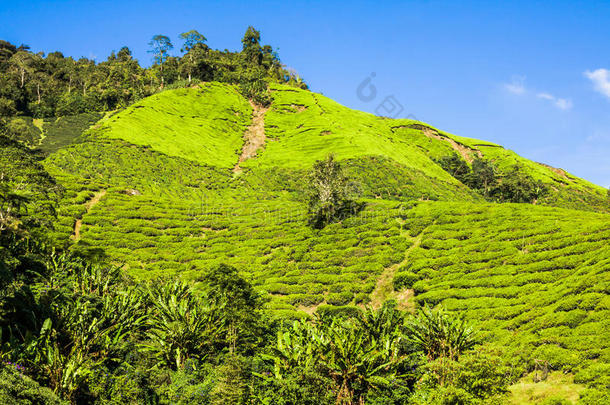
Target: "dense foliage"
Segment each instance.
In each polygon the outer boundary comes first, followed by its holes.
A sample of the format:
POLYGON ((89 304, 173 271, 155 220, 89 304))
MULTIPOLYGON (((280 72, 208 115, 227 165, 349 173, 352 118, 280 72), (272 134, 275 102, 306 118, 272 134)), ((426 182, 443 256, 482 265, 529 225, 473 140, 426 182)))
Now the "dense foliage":
POLYGON ((491 162, 476 156, 470 166, 456 154, 442 158, 437 161, 441 167, 464 184, 473 189, 479 192, 490 201, 522 203, 535 203, 548 192, 547 186, 539 180, 535 181, 529 176, 524 173, 522 169, 516 166, 510 171, 503 174, 499 174, 497 169, 491 162))
POLYGON ((245 96, 263 104, 268 103, 267 81, 286 83, 303 88, 307 88, 301 79, 284 68, 271 46, 260 44, 260 32, 249 26, 242 41, 243 49, 239 52, 212 50, 206 44, 206 38, 194 30, 181 34, 180 39, 183 43, 181 56, 171 56, 172 40, 165 35, 154 35, 150 43, 154 64, 149 68, 142 68, 126 46, 113 53, 102 63, 84 57, 76 60, 57 51, 47 54, 31 52, 27 45, 16 46, 5 41, 0 41, 0 117, 24 115, 38 118, 71 115, 87 112, 104 111, 125 107, 164 88, 189 86, 198 81, 215 81, 238 84, 245 96))
POLYGON ((183 57, 173 57, 171 38, 157 34, 150 45, 155 64, 137 77, 122 69, 140 69, 125 49, 82 76, 56 76, 57 95, 30 68, 54 59, 49 55, 19 70, 17 52, 28 52, 3 43, 1 88, 21 89, 16 98, 1 96, 11 115, 0 120, 0 403, 259 404, 471 404, 543 401, 533 390, 558 390, 548 401, 578 400, 586 404, 607 402, 609 364, 608 191, 562 171, 529 161, 497 145, 448 134, 413 120, 390 120, 348 109, 319 94, 304 91, 295 76, 287 76, 270 47, 260 46, 260 33, 249 27, 238 54, 209 50, 204 36, 194 30, 181 34, 183 57), (254 157, 240 162, 255 120, 263 143, 254 157), (114 79, 123 85, 112 103, 100 96, 114 79))
MULTIPOLYGON (((0 393, 8 402, 33 401, 40 403, 60 403, 54 394, 72 403, 256 403, 331 403, 354 404, 381 400, 386 403, 409 399, 418 378, 426 373, 423 355, 435 341, 450 350, 436 355, 454 361, 474 344, 471 329, 441 313, 427 312, 424 318, 411 318, 389 302, 378 311, 367 309, 348 318, 326 317, 283 323, 269 317, 262 309, 262 298, 235 268, 222 264, 210 269, 201 279, 204 289, 197 292, 181 281, 168 279, 138 285, 124 275, 120 268, 101 263, 93 264, 78 255, 48 251, 36 244, 34 263, 22 262, 23 276, 9 278, 0 298, 1 356, 5 363, 1 371, 5 377, 0 393), (460 339, 432 337, 436 327, 426 321, 426 316, 440 317, 460 339), (39 387, 24 375, 30 376, 51 390, 39 387), (423 345, 422 334, 429 336, 423 345)), ((20 240, 32 240, 33 236, 17 235, 20 240)))
POLYGON ((346 177, 339 163, 335 160, 334 156, 330 155, 325 160, 316 162, 308 176, 307 188, 308 194, 308 207, 309 223, 315 228, 321 228, 333 221, 339 220, 355 214, 363 208, 363 203, 359 204, 353 200, 357 186, 346 177))

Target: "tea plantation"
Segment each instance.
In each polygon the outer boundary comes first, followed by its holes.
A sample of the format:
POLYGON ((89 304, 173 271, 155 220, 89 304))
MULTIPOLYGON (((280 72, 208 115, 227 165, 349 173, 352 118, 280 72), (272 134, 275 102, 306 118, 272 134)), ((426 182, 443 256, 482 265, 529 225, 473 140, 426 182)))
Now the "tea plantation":
POLYGON ((573 373, 578 384, 605 385, 610 371, 610 208, 607 190, 564 172, 523 158, 498 145, 452 135, 416 121, 387 119, 348 109, 321 95, 287 86, 271 85, 273 102, 265 116, 265 146, 255 157, 239 164, 244 171, 232 172, 245 142, 244 133, 252 121, 253 107, 230 84, 204 83, 200 87, 160 92, 104 119, 74 142, 52 153, 45 161, 46 168, 65 186, 54 237, 74 250, 93 252, 101 246, 112 261, 139 280, 173 275, 198 285, 204 271, 222 262, 235 266, 267 297, 267 306, 276 316, 303 317, 318 310, 380 304, 385 298, 397 299, 401 308, 441 305, 475 322, 484 332, 485 340, 504 346, 511 357, 531 369, 541 366, 573 373), (306 175, 314 163, 333 153, 357 187, 365 208, 355 215, 316 230, 307 225, 306 175), (508 173, 516 166, 549 189, 535 204, 491 203, 444 170, 436 161, 454 153, 469 164, 475 156, 492 161, 500 173, 508 173))
POLYGON ((576 380, 588 382, 607 372, 610 358, 610 222, 605 214, 588 213, 554 208, 531 207, 515 204, 416 203, 406 214, 405 226, 411 235, 421 233, 422 243, 410 253, 408 263, 399 269, 394 278, 396 288, 414 288, 417 305, 435 305, 441 303, 448 309, 466 314, 470 319, 476 319, 491 339, 511 348, 513 355, 530 361, 547 360, 551 368, 567 371, 580 371, 576 380))

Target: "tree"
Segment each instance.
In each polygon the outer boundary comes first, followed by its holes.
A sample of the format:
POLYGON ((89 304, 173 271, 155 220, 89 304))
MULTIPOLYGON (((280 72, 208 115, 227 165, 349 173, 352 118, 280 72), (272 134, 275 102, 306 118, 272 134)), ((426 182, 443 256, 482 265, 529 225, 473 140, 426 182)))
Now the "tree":
POLYGON ((123 46, 119 51, 116 56, 118 61, 121 62, 127 62, 132 60, 133 59, 132 54, 130 50, 127 46, 123 46))
POLYGON ((86 97, 88 88, 93 78, 92 75, 93 71, 95 68, 95 62, 86 58, 82 58, 77 61, 76 68, 77 73, 78 71, 78 79, 81 85, 82 89, 82 96, 86 97))
MULTIPOLYGON (((260 296, 248 281, 243 278, 235 267, 224 264, 220 264, 207 272, 201 280, 206 286, 207 297, 211 305, 224 308, 223 321, 222 319, 223 328, 226 332, 226 337, 222 345, 227 344, 230 352, 251 353, 261 339, 260 314, 263 302, 260 296)), ((224 347, 217 347, 219 351, 224 347)))
POLYGON ((191 30, 180 34, 180 38, 184 41, 183 47, 181 49, 182 53, 188 52, 198 45, 204 45, 207 40, 206 37, 195 30, 191 30))
POLYGON ((489 197, 492 189, 497 185, 496 174, 496 168, 492 163, 477 156, 472 163, 472 178, 469 185, 471 187, 480 190, 485 197, 489 197))
POLYGON ((414 365, 402 332, 402 317, 395 313, 395 307, 386 306, 378 312, 368 311, 359 319, 319 318, 312 322, 305 320, 293 323, 292 327, 278 332, 276 344, 273 348, 272 355, 266 357, 274 363, 273 374, 275 379, 284 379, 295 372, 299 375, 309 375, 313 372, 321 375, 323 381, 327 379, 329 386, 327 390, 334 392, 336 404, 363 404, 370 393, 381 390, 392 390, 410 379, 407 370, 414 365))
POLYGON ((151 42, 150 40, 149 45, 152 49, 148 52, 153 54, 154 63, 160 66, 161 88, 163 88, 164 84, 163 69, 163 65, 169 56, 169 51, 174 48, 168 36, 158 34, 153 36, 151 42))
POLYGON ((78 62, 70 57, 66 57, 60 52, 52 52, 46 55, 32 53, 26 45, 16 46, 0 39, 0 116, 7 117, 18 115, 37 117, 48 117, 87 112, 112 110, 127 106, 137 100, 147 96, 181 78, 187 79, 190 84, 196 79, 208 81, 212 80, 239 85, 243 95, 261 105, 268 105, 271 99, 268 93, 268 82, 286 83, 296 86, 302 86, 281 64, 277 55, 269 45, 260 45, 260 33, 251 27, 244 39, 245 52, 236 52, 212 50, 207 47, 204 36, 193 29, 180 35, 184 43, 181 49, 185 54, 180 57, 170 57, 172 46, 169 37, 162 35, 155 35, 150 42, 155 63, 147 69, 141 68, 126 46, 117 52, 113 51, 107 59, 99 63, 82 57, 78 62))
POLYGON ((439 358, 422 366, 423 375, 417 384, 415 394, 412 398, 413 404, 448 403, 488 403, 486 400, 493 398, 497 401, 489 401, 489 403, 504 403, 500 397, 507 392, 508 386, 515 376, 497 351, 487 346, 480 346, 474 350, 462 356, 459 361, 439 358))
POLYGON ((195 67, 194 49, 197 47, 201 49, 207 48, 204 43, 208 40, 201 34, 195 30, 191 30, 180 34, 180 37, 184 42, 181 52, 188 53, 183 57, 181 61, 187 73, 189 84, 192 80, 192 74, 195 67))
POLYGON ((500 202, 527 203, 535 203, 537 200, 548 192, 548 188, 540 180, 536 181, 532 178, 523 172, 519 166, 515 166, 511 171, 503 175, 496 186, 490 192, 490 197, 500 202))
POLYGON ((225 332, 222 320, 224 313, 224 307, 210 307, 194 294, 190 287, 179 281, 173 282, 156 282, 150 285, 148 291, 148 298, 150 305, 150 312, 148 316, 149 329, 147 333, 148 341, 143 347, 157 357, 157 367, 169 367, 176 370, 184 367, 187 362, 192 359, 202 359, 213 351, 217 341, 225 332))
POLYGON ((247 403, 249 379, 251 375, 246 359, 231 352, 225 359, 223 364, 217 369, 217 378, 215 386, 211 393, 211 405, 237 404, 242 404, 247 403))
POLYGON ((311 226, 318 229, 323 227, 334 220, 338 220, 355 213, 363 208, 363 204, 356 203, 352 198, 356 188, 344 174, 340 164, 336 161, 333 155, 329 155, 325 160, 316 162, 309 174, 307 183, 308 191, 308 202, 309 222, 311 226))
POLYGON ((17 47, 9 42, 0 39, 0 71, 4 71, 6 69, 6 65, 14 53, 17 52, 17 47))
POLYGON ((260 32, 253 27, 249 26, 246 31, 242 40, 242 53, 244 57, 246 64, 255 65, 260 65, 262 60, 263 53, 262 52, 262 48, 260 44, 260 32))
POLYGON ((14 70, 18 73, 20 82, 20 88, 23 88, 25 84, 26 74, 30 74, 33 70, 32 66, 34 62, 33 54, 24 50, 22 50, 17 52, 11 57, 10 61, 14 68, 14 70))
POLYGON ((440 158, 437 162, 442 168, 455 178, 466 184, 471 171, 467 163, 462 159, 454 152, 451 156, 447 156, 440 158))

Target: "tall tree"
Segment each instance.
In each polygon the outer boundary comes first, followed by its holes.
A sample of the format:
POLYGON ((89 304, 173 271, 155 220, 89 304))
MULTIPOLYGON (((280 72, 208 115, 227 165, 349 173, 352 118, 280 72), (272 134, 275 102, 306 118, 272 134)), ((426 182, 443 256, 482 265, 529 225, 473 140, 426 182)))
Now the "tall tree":
POLYGON ((119 51, 116 56, 117 56, 118 61, 123 62, 128 62, 128 61, 132 60, 132 54, 130 50, 127 46, 123 46, 119 51))
POLYGON ((201 48, 208 48, 205 44, 207 38, 195 30, 191 30, 180 34, 180 37, 184 42, 180 52, 187 53, 182 59, 182 64, 187 74, 189 83, 191 83, 192 79, 192 73, 194 69, 195 65, 194 50, 196 47, 201 48))
POLYGON ((198 45, 203 45, 207 41, 206 37, 195 30, 191 30, 180 34, 180 37, 184 42, 183 46, 180 51, 184 53, 189 51, 198 45))
POLYGON ((249 64, 260 65, 262 60, 262 48, 260 44, 260 32, 253 27, 249 26, 244 35, 241 42, 243 46, 242 50, 246 63, 249 64))
POLYGON ((20 81, 20 88, 23 88, 25 84, 26 74, 31 73, 32 71, 32 65, 34 61, 33 54, 29 52, 24 50, 20 50, 13 55, 10 60, 14 70, 18 72, 19 77, 20 81))
POLYGON ((151 41, 149 42, 149 46, 151 46, 151 50, 149 50, 149 53, 152 53, 154 62, 160 66, 161 88, 163 88, 164 84, 163 69, 163 65, 169 57, 169 51, 173 49, 173 45, 168 37, 164 35, 158 34, 153 36, 151 41))
POLYGON ((17 47, 9 42, 0 39, 0 70, 4 70, 6 65, 14 53, 17 52, 17 47))

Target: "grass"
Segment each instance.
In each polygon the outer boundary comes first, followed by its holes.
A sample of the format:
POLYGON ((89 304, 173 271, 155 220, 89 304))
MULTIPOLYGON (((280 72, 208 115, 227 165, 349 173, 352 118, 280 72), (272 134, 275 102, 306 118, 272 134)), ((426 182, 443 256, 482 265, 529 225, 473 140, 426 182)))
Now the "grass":
POLYGON ((511 403, 515 405, 525 404, 542 403, 545 401, 558 400, 568 401, 575 404, 580 397, 579 393, 585 389, 585 385, 575 384, 573 380, 573 375, 555 371, 548 374, 547 380, 536 382, 533 381, 533 376, 529 374, 525 376, 517 383, 509 387, 511 403))

